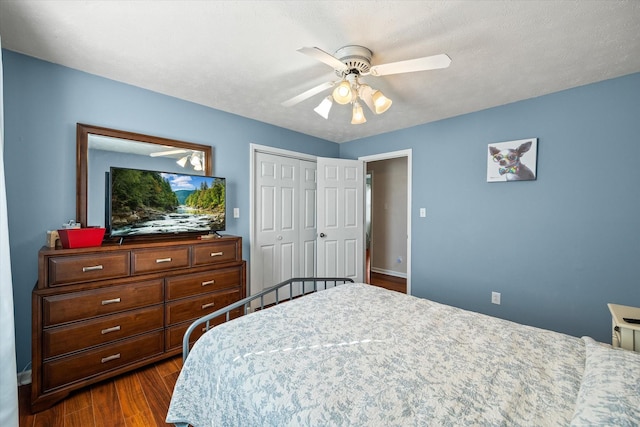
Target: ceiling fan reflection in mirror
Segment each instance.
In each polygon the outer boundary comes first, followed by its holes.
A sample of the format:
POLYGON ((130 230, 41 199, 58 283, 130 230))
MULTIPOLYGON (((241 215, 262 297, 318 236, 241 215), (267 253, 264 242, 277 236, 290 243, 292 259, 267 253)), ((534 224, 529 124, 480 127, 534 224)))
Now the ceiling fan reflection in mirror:
POLYGON ((193 151, 189 152, 189 150, 183 149, 172 149, 174 150, 159 151, 150 153, 149 156, 154 157, 161 157, 165 156, 178 158, 179 159, 175 162, 179 165, 184 168, 187 166, 187 160, 191 166, 196 171, 202 171, 204 168, 204 157, 201 152, 193 151), (178 157, 174 156, 178 155, 178 157))
POLYGON ((384 64, 376 65, 371 65, 372 51, 366 47, 355 45, 348 45, 339 49, 332 55, 316 47, 304 47, 297 50, 302 53, 326 64, 333 68, 339 80, 323 83, 300 94, 282 103, 286 108, 295 105, 330 88, 334 88, 331 95, 328 96, 313 110, 327 120, 333 102, 344 105, 351 104, 352 108, 352 124, 361 124, 366 122, 360 101, 367 105, 370 110, 376 114, 382 114, 392 105, 392 101, 377 90, 365 83, 361 78, 365 76, 382 76, 396 74, 447 68, 452 60, 445 54, 441 54, 384 64))
POLYGON ((186 153, 188 151, 185 149, 173 149, 171 150, 161 151, 157 152, 153 152, 149 154, 151 157, 172 156, 178 154, 186 153))

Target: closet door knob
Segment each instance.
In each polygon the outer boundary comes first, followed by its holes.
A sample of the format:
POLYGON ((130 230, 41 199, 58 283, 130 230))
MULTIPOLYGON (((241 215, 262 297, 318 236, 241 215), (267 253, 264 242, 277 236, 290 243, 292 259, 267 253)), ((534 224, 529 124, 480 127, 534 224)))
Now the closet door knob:
POLYGON ((323 238, 327 236, 323 233, 320 233, 319 237, 323 238))

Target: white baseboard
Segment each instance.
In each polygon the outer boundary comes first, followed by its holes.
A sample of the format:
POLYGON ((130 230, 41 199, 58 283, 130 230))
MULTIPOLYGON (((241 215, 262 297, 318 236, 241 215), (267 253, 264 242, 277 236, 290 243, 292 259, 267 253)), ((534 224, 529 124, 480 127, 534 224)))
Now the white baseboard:
POLYGON ((407 278, 407 274, 406 273, 389 270, 371 267, 371 272, 388 275, 396 277, 404 278, 406 279, 407 278))
POLYGON ((32 372, 31 370, 27 370, 19 373, 18 372, 17 379, 18 386, 29 384, 32 382, 32 375, 31 377, 32 372))

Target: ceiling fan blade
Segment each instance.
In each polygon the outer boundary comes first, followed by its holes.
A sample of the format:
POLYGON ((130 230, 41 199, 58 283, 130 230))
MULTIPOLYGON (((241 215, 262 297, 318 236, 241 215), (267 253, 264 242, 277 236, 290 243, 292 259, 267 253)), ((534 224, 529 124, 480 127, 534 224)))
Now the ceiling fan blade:
POLYGON ((180 154, 185 153, 188 151, 185 149, 177 149, 173 150, 170 150, 158 152, 154 152, 149 154, 151 157, 170 156, 176 154, 180 154))
POLYGON ((428 70, 447 68, 450 64, 451 60, 449 56, 445 54, 441 54, 431 56, 396 62, 372 66, 369 74, 375 76, 379 76, 428 70))
POLYGON ((344 63, 332 55, 316 47, 301 47, 298 51, 319 61, 323 62, 336 70, 341 71, 346 71, 348 67, 344 63))
POLYGON ((326 82, 322 84, 308 90, 288 100, 285 101, 280 104, 286 107, 290 107, 299 103, 321 92, 334 86, 336 82, 326 82))

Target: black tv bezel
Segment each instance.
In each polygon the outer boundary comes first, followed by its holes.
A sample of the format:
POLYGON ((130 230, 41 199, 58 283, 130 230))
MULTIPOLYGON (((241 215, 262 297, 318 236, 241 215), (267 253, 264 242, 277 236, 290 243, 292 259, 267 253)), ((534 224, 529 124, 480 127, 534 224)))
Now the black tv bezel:
POLYGON ((161 240, 185 238, 192 238, 209 234, 214 234, 220 236, 220 232, 226 231, 227 221, 227 190, 226 177, 210 175, 204 175, 176 172, 162 171, 158 170, 116 166, 110 166, 109 171, 105 173, 105 240, 120 240, 120 244, 125 239, 129 241, 140 241, 161 240), (113 169, 125 169, 138 171, 153 172, 163 174, 171 174, 189 176, 194 176, 200 178, 204 178, 219 179, 224 181, 225 191, 225 209, 224 228, 206 231, 163 232, 131 235, 112 235, 113 229, 111 225, 112 216, 111 213, 111 191, 112 183, 111 178, 113 169))

